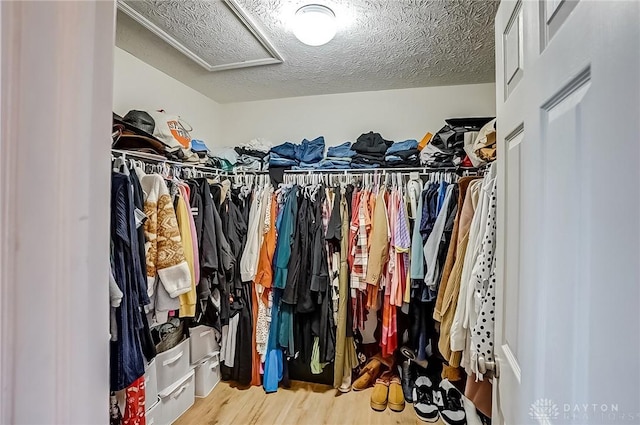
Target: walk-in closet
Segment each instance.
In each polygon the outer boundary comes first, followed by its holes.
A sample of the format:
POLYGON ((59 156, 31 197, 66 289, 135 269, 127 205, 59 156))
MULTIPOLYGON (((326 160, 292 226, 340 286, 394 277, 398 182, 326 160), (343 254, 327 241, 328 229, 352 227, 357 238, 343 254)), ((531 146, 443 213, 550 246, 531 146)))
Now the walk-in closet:
POLYGON ((200 425, 205 424, 432 424, 455 425, 550 424, 593 425, 640 422, 640 203, 637 135, 640 131, 640 3, 630 1, 476 0, 106 0, 79 2, 0 2, 1 91, 0 307, 0 424, 200 425))

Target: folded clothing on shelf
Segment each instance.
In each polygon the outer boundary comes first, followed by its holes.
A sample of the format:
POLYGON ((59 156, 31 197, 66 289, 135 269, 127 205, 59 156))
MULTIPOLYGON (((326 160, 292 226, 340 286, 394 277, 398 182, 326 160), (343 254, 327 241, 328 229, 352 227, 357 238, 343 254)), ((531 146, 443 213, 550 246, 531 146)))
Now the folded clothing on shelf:
POLYGON ((457 166, 461 164, 467 155, 465 151, 465 136, 467 140, 466 146, 470 146, 470 142, 473 138, 466 135, 469 132, 477 132, 486 124, 490 122, 494 118, 455 118, 445 120, 446 125, 439 130, 421 152, 421 160, 422 164, 432 167, 448 167, 457 166))
POLYGON ((261 171, 266 169, 265 165, 269 163, 269 157, 260 158, 253 156, 243 154, 239 156, 236 165, 236 170, 241 171, 261 171))
POLYGON ((307 163, 301 161, 299 165, 293 167, 294 170, 301 170, 310 169, 308 170, 317 169, 347 169, 351 168, 351 161, 344 161, 337 159, 324 159, 320 161, 315 163, 307 163))
POLYGON ((215 157, 210 157, 209 160, 209 166, 220 169, 227 172, 231 172, 234 171, 234 164, 233 164, 229 161, 227 159, 215 157))
POLYGON ((352 160, 352 158, 350 157, 342 157, 328 156, 323 160, 328 160, 344 162, 350 163, 352 160))
POLYGON ((384 167, 389 168, 405 168, 420 167, 420 160, 418 155, 411 158, 397 160, 385 161, 384 167))
POLYGON ((294 158, 282 155, 279 151, 272 150, 270 154, 269 165, 277 167, 286 167, 297 166, 300 162, 294 158))
POLYGON ((367 169, 380 168, 381 166, 380 164, 376 163, 364 163, 352 162, 350 168, 353 169, 367 169))
POLYGON ((396 167, 420 167, 420 151, 416 148, 411 148, 404 150, 396 151, 391 154, 387 153, 385 157, 385 166, 393 168, 396 167))
POLYGON ((228 161, 232 165, 236 164, 239 156, 237 152, 232 148, 224 147, 226 148, 215 148, 209 151, 209 156, 222 159, 228 161))
POLYGON ((261 159, 268 155, 268 151, 266 152, 265 152, 244 147, 236 147, 235 150, 236 151, 238 155, 246 155, 255 157, 261 159))
POLYGON ((311 140, 304 139, 299 147, 297 152, 296 159, 301 162, 310 163, 315 163, 320 161, 323 159, 325 146, 325 141, 323 135, 311 140))
POLYGON ((196 153, 205 152, 205 153, 210 151, 209 150, 205 142, 201 140, 193 139, 191 141, 191 150, 196 153))
POLYGON ((370 165, 375 164, 379 167, 383 167, 385 164, 384 155, 370 155, 362 154, 358 153, 357 155, 353 157, 351 162, 352 166, 356 164, 361 164, 370 165))
MULTIPOLYGON (((272 147, 273 143, 267 139, 261 138, 256 138, 246 143, 241 144, 239 147, 248 150, 246 151, 259 152, 265 155, 261 156, 263 157, 268 153, 272 147)), ((246 152, 239 152, 242 153, 248 153, 246 152)))
POLYGON ((404 141, 395 142, 386 150, 386 155, 390 155, 395 154, 399 152, 411 150, 418 150, 418 144, 417 140, 413 139, 409 139, 404 141))
POLYGON ((410 149, 400 151, 396 151, 392 154, 386 153, 385 160, 389 162, 403 161, 408 160, 419 159, 420 151, 416 148, 410 149))
POLYGON ((297 152, 299 148, 296 144, 289 142, 285 142, 281 144, 276 146, 275 146, 270 149, 270 153, 272 154, 272 158, 274 157, 274 153, 277 158, 296 160, 297 156, 297 152))
POLYGON ((334 158, 351 158, 356 155, 355 151, 351 149, 351 142, 347 141, 337 146, 332 146, 327 149, 327 158, 331 157, 334 158))
POLYGON ((282 167, 297 166, 302 163, 309 165, 318 163, 323 159, 325 146, 325 141, 323 135, 311 140, 304 139, 299 145, 289 142, 285 142, 271 148, 270 153, 271 153, 269 163, 271 166, 282 167))
POLYGON ((385 140, 379 133, 369 132, 359 136, 356 142, 350 148, 360 154, 371 155, 384 155, 388 149, 393 145, 393 141, 385 140))

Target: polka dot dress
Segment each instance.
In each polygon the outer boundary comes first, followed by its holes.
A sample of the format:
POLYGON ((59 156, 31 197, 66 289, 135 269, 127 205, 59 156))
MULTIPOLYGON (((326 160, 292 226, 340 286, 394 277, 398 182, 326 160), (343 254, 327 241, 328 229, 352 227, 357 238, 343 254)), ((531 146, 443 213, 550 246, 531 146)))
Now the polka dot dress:
POLYGON ((495 253, 496 245, 496 218, 497 204, 496 199, 497 191, 495 179, 489 195, 488 219, 483 233, 481 249, 477 261, 477 266, 471 282, 474 293, 474 307, 478 315, 476 323, 472 328, 471 337, 471 368, 481 380, 481 375, 478 371, 478 360, 483 357, 485 361, 494 361, 494 332, 496 304, 495 305, 496 277, 495 273, 496 267, 495 253))

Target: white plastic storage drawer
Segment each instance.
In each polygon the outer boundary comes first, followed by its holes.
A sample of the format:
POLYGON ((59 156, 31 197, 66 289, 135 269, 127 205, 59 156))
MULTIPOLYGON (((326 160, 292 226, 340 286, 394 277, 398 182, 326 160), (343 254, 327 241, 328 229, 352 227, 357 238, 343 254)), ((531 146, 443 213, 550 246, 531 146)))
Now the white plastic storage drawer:
POLYGON ((162 405, 159 398, 155 398, 157 399, 153 400, 152 407, 146 411, 146 425, 163 425, 162 410, 162 405))
POLYGON ((195 396, 202 398, 208 396, 220 380, 220 370, 219 353, 217 353, 212 356, 205 359, 196 367, 195 374, 195 396))
POLYGON ((218 351, 218 349, 213 328, 206 326, 199 326, 189 329, 190 335, 190 350, 191 355, 190 357, 192 366, 205 358, 210 356, 214 351, 218 351))
POLYGON ((192 369, 187 375, 180 379, 172 386, 160 392, 162 415, 162 424, 167 425, 171 424, 175 421, 195 403, 195 373, 192 369))
POLYGON ((145 410, 147 411, 151 409, 157 402, 158 393, 158 389, 156 367, 156 361, 154 358, 145 368, 145 372, 144 376, 145 380, 145 410))
POLYGON ((190 366, 189 360, 190 356, 189 349, 189 340, 188 338, 175 347, 165 352, 161 353, 156 356, 157 383, 157 390, 160 392, 173 385, 178 380, 185 376, 189 372, 190 366))

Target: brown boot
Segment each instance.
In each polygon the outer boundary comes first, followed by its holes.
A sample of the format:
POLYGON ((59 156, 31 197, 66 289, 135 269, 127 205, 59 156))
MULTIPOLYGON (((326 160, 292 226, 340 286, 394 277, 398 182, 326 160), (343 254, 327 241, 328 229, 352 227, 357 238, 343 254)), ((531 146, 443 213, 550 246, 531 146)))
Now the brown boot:
POLYGON ((352 389, 355 391, 359 391, 368 388, 373 384, 380 374, 382 365, 380 361, 376 359, 372 359, 363 369, 361 373, 359 378, 352 384, 352 389))
POLYGON ((382 374, 376 381, 371 397, 370 404, 372 409, 378 411, 384 411, 387 407, 391 374, 387 371, 382 374))
POLYGON ((388 396, 388 406, 391 410, 396 412, 400 412, 405 408, 405 402, 400 377, 395 374, 390 380, 388 396))

